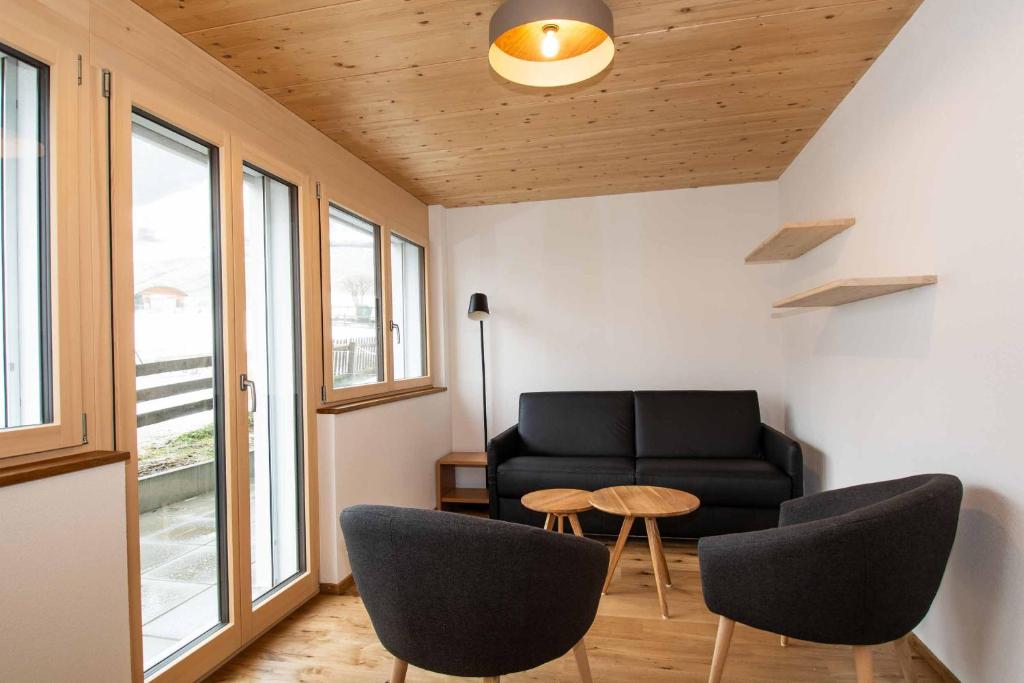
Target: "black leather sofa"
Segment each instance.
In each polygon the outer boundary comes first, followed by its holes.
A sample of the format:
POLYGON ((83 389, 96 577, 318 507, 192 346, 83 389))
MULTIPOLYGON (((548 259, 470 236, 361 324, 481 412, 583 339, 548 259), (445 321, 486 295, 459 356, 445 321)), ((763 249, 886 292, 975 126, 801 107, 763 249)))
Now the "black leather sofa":
MULTIPOLYGON (((535 489, 574 488, 593 490, 609 486, 633 484, 663 486, 688 491, 701 499, 701 509, 687 516, 660 520, 660 530, 666 537, 693 538, 777 527, 780 504, 803 494, 802 455, 799 443, 761 422, 756 391, 639 391, 635 392, 557 392, 521 394, 519 423, 492 439, 488 446, 487 480, 492 518, 535 525, 543 524, 543 516, 523 508, 520 498, 535 489)), ((593 510, 580 516, 585 533, 617 535, 622 519, 593 510)), ((634 533, 643 533, 642 525, 635 525, 634 533)))

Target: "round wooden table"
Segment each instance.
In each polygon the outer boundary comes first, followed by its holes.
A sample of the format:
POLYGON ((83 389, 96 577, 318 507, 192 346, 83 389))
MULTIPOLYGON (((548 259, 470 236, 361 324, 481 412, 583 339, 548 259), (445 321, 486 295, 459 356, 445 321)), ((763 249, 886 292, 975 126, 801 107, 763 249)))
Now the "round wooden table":
POLYGON ((602 593, 607 594, 616 568, 634 522, 638 518, 644 519, 656 582, 662 617, 669 618, 665 588, 672 585, 657 523, 657 518, 679 516, 691 513, 700 507, 700 501, 696 496, 679 490, 649 486, 618 486, 599 490, 590 495, 590 503, 596 509, 625 518, 610 561, 609 568, 602 593))
POLYGON ((524 496, 521 500, 522 505, 528 509, 546 514, 544 530, 552 530, 557 520, 558 532, 564 532, 564 521, 568 519, 575 535, 582 537, 583 533, 577 514, 593 509, 590 500, 591 492, 577 489, 547 489, 532 492, 524 496))

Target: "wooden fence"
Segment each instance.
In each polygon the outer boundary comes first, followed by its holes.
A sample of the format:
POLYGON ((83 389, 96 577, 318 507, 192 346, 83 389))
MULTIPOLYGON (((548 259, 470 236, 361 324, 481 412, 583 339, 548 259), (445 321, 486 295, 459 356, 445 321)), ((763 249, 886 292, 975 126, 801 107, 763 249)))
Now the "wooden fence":
POLYGON ((372 336, 358 339, 333 340, 333 369, 334 377, 342 377, 348 375, 356 375, 377 373, 377 352, 378 340, 372 336))
MULTIPOLYGON (((186 416, 213 410, 214 402, 211 398, 154 410, 137 415, 137 426, 141 428, 186 416)), ((206 390, 213 390, 213 377, 197 379, 171 383, 137 390, 137 402, 151 401, 206 390)), ((136 365, 136 377, 150 376, 213 367, 213 356, 196 356, 136 365)))

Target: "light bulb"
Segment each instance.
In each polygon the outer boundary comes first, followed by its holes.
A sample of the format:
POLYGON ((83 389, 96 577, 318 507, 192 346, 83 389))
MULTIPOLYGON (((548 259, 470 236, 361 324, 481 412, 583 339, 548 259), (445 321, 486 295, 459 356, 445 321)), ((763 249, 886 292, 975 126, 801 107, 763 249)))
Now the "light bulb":
POLYGON ((541 43, 541 51, 544 57, 551 59, 557 56, 560 50, 560 44, 557 35, 558 27, 553 25, 544 26, 544 37, 541 43))

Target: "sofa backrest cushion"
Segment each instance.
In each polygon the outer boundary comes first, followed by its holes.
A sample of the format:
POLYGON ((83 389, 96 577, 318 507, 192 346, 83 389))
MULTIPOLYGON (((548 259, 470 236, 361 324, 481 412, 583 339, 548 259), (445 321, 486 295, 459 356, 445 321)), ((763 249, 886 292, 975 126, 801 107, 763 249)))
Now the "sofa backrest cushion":
POLYGON ((519 433, 526 450, 534 454, 568 456, 635 456, 634 401, 632 392, 539 392, 521 394, 520 401, 519 433))
POLYGON ((637 444, 637 457, 707 457, 741 458, 760 457, 760 417, 757 391, 643 391, 635 393, 637 444))

